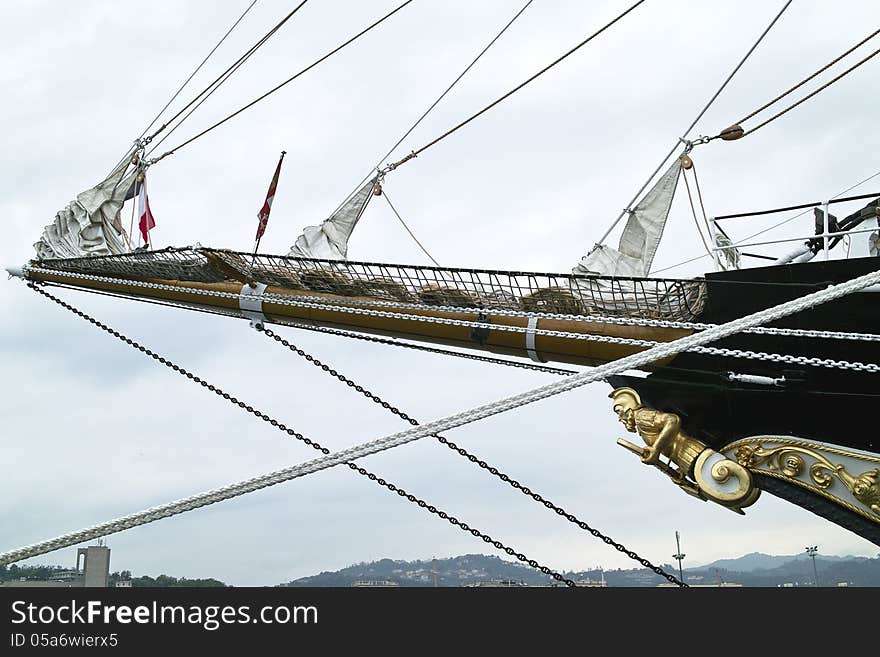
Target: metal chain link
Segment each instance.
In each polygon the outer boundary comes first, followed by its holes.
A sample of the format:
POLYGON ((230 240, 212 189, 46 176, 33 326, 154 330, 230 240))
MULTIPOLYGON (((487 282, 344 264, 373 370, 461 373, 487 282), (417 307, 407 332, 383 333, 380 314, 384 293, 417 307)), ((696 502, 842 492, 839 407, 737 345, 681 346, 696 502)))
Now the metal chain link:
MULTIPOLYGON (((546 312, 487 307, 468 307, 392 301, 345 298, 344 304, 354 306, 364 306, 422 311, 427 310, 452 313, 471 314, 482 311, 500 316, 571 321, 629 326, 641 326, 701 330, 715 328, 719 324, 645 318, 546 312)), ((880 334, 776 327, 755 327, 742 332, 748 333, 806 338, 854 340, 880 342, 880 334)), ((328 304, 340 301, 320 296, 300 294, 297 298, 305 301, 328 304)), ((283 304, 288 297, 271 293, 266 293, 252 297, 283 304)))
MULTIPOLYGON (((438 441, 470 461, 536 501, 611 546, 672 583, 684 587, 689 586, 673 575, 665 571, 586 523, 536 492, 525 486, 505 473, 439 434, 432 434, 438 441)), ((282 345, 395 415, 415 426, 419 425, 418 421, 380 397, 303 350, 265 326, 257 324, 254 328, 282 345)))
POLYGON ((873 363, 864 363, 856 361, 839 360, 771 353, 734 349, 707 347, 693 347, 691 351, 716 355, 764 360, 779 363, 795 364, 822 367, 843 369, 876 373, 880 372, 880 365, 873 363))
MULTIPOLYGON (((260 410, 242 401, 135 341, 42 289, 35 282, 28 281, 28 287, 100 329, 214 393, 233 404, 311 447, 325 454, 331 454, 329 449, 271 417, 260 410)), ((353 462, 345 462, 347 466, 353 470, 433 514, 443 519, 535 569, 570 587, 577 586, 573 581, 508 546, 431 504, 421 499, 353 462)))
MULTIPOLYGON (((304 324, 286 319, 282 320, 274 320, 275 322, 288 327, 410 349, 521 369, 531 370, 560 375, 576 375, 578 371, 527 362, 521 362, 494 357, 463 352, 407 342, 321 326, 304 324)), ((196 306, 186 302, 149 299, 128 293, 117 293, 49 281, 39 281, 42 286, 73 290, 93 294, 188 310, 201 313, 241 319, 242 317, 238 312, 228 309, 217 307, 212 308, 196 306)))
POLYGON ((352 331, 347 331, 320 326, 311 326, 298 323, 285 321, 283 325, 295 328, 382 344, 406 348, 426 352, 452 356, 470 360, 560 375, 570 375, 578 373, 573 370, 523 362, 519 362, 498 358, 415 344, 359 333, 352 331))
MULTIPOLYGON (((447 325, 463 326, 484 329, 488 326, 485 322, 383 311, 324 303, 301 301, 280 295, 265 294, 248 297, 254 299, 261 299, 285 305, 333 311, 366 316, 390 318, 447 325)), ((705 346, 695 346, 685 350, 710 354, 786 363, 873 372, 880 372, 880 366, 872 363, 866 363, 740 350, 735 350, 705 346)), ((535 334, 572 339, 651 348, 661 343, 657 341, 566 331, 551 330, 508 325, 490 324, 492 330, 535 334)), ((222 298, 242 299, 240 294, 220 291, 195 289, 171 285, 131 280, 125 280, 126 285, 222 298)), ((118 279, 82 274, 63 272, 64 276, 86 280, 119 283, 118 279)), ((26 267, 25 270, 58 275, 57 271, 35 267, 26 267)), ((874 339, 874 334, 841 334, 839 335, 868 336, 864 338, 853 337, 853 339, 874 339)), ((817 337, 814 331, 794 330, 804 333, 806 337, 817 337)), ((778 331, 787 331, 790 329, 774 329, 778 331)), ((704 325, 714 328, 718 325, 704 325)), ((768 332, 775 330, 767 327, 768 332)), ((474 309, 467 309, 473 314, 474 309)), ((437 310, 444 307, 433 307, 437 310)))
MULTIPOLYGON (((355 306, 382 307, 467 314, 486 312, 500 316, 575 321, 588 323, 617 324, 627 326, 645 326, 702 330, 717 328, 718 324, 642 318, 589 315, 578 315, 497 308, 466 307, 345 298, 333 298, 299 294, 295 296, 265 293, 248 295, 248 299, 308 308, 325 309, 353 314, 417 320, 432 323, 478 327, 485 327, 482 323, 463 320, 360 309, 355 306), (343 302, 344 306, 334 305, 343 302)), ((880 334, 772 327, 753 327, 742 332, 803 338, 854 340, 880 342, 880 334)), ((501 325, 492 325, 493 329, 577 339, 596 339, 623 344, 650 345, 657 344, 651 341, 643 341, 590 334, 501 325)), ((127 279, 124 284, 136 287, 186 293, 219 298, 242 299, 241 293, 201 289, 127 279)), ((43 268, 26 264, 23 268, 24 273, 33 272, 40 274, 59 275, 76 279, 119 284, 119 279, 103 276, 43 268)))

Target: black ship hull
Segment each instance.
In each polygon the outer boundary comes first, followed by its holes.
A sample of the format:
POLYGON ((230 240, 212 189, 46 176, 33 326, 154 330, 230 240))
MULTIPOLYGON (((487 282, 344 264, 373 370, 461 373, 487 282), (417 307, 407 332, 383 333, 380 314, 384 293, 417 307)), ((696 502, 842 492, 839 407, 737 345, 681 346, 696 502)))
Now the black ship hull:
MULTIPOLYGON (((880 441, 873 417, 880 408, 880 389, 877 374, 856 369, 778 362, 770 360, 688 352, 677 355, 670 363, 645 377, 615 376, 608 381, 615 387, 628 386, 637 390, 645 405, 681 416, 683 430, 718 450, 738 439, 753 436, 790 436, 879 454, 880 441), (744 381, 741 375, 765 377, 777 383, 744 381)), ((880 257, 823 261, 706 274, 708 300, 700 322, 723 323, 879 269, 880 257)), ((713 343, 714 347, 864 363, 880 364, 880 342, 744 333, 713 343)), ((880 292, 862 291, 793 315, 769 326, 842 332, 877 333, 880 326, 880 292)), ((824 501, 801 489, 775 480, 762 487, 847 527, 880 545, 880 525, 824 501)))

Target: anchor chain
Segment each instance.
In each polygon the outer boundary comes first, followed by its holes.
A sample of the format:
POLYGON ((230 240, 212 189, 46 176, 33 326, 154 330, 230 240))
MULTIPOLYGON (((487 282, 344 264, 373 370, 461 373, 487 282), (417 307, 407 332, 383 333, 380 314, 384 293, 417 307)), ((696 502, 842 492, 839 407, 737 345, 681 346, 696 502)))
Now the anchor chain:
MULTIPOLYGON (((592 535, 678 586, 687 587, 685 583, 593 527, 514 479, 505 473, 439 434, 432 434, 438 441, 487 472, 498 478, 592 535)), ((255 325, 255 329, 282 345, 395 415, 415 426, 419 425, 418 421, 369 390, 358 384, 263 325, 255 325)))
MULTIPOLYGON (((46 291, 33 282, 27 282, 28 287, 100 329, 176 372, 216 394, 229 402, 326 455, 330 453, 329 449, 289 427, 252 406, 151 350, 46 291)), ((570 587, 577 586, 573 581, 508 546, 420 498, 410 493, 353 462, 345 462, 348 467, 380 485, 466 532, 476 537, 537 570, 570 587)))

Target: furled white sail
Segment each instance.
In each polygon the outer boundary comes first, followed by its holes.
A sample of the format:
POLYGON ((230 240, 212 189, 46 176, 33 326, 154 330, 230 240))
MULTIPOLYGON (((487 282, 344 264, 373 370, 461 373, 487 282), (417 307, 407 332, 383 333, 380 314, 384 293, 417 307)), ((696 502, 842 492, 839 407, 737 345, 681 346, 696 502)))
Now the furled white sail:
POLYGON ((318 226, 310 226, 305 228, 290 250, 288 256, 333 260, 343 260, 347 258, 348 241, 356 225, 364 211, 376 184, 376 180, 370 180, 359 190, 336 212, 318 226))
POLYGON ((131 163, 126 157, 110 174, 106 179, 94 187, 81 193, 62 210, 57 213, 53 222, 46 226, 39 241, 34 245, 38 258, 61 258, 118 254, 128 252, 127 238, 118 215, 133 184, 137 173, 134 169, 125 175, 131 163))
POLYGON ((676 188, 682 165, 677 158, 670 167, 630 213, 617 249, 603 245, 598 245, 573 268, 572 274, 594 274, 629 277, 644 277, 648 274, 662 236, 676 188))
POLYGON ((720 252, 726 263, 726 269, 739 269, 741 261, 741 253, 739 250, 728 237, 720 233, 716 233, 714 240, 714 246, 722 250, 720 252))

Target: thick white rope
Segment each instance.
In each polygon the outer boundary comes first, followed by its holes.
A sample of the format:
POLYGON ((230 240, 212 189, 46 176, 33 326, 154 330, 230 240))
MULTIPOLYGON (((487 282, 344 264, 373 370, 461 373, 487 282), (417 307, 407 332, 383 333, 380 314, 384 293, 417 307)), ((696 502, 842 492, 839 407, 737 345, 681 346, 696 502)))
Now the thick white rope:
POLYGON ((81 530, 0 554, 0 565, 7 564, 155 521, 281 483, 405 444, 427 436, 458 427, 538 401, 678 353, 781 318, 833 300, 880 282, 880 271, 877 271, 727 323, 709 330, 656 346, 643 352, 625 357, 585 372, 508 397, 306 462, 106 522, 81 530))

